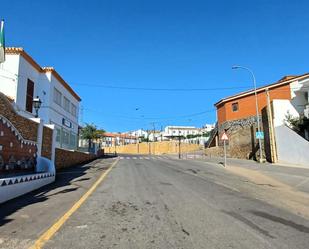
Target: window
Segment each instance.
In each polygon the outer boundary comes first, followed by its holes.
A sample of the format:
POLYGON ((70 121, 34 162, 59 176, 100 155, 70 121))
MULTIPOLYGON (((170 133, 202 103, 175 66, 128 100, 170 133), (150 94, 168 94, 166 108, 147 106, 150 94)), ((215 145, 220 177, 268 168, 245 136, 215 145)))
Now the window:
POLYGON ((61 129, 57 128, 56 131, 56 142, 60 142, 61 136, 61 129))
POLYGON ((236 103, 233 103, 232 106, 232 110, 233 112, 237 112, 239 110, 239 106, 237 101, 236 103))
POLYGON ((63 106, 66 111, 69 112, 70 112, 70 103, 69 98, 68 100, 65 96, 63 99, 64 99, 64 106, 63 106))
POLYGON ((26 108, 25 108, 28 112, 32 113, 33 106, 33 102, 34 86, 34 82, 28 79, 27 83, 26 100, 26 108))
POLYGON ((71 113, 75 118, 77 115, 77 109, 75 105, 73 104, 71 104, 71 113))
POLYGON ((54 102, 59 105, 61 106, 61 101, 62 95, 60 91, 58 91, 55 87, 54 90, 54 102))
POLYGON ((69 136, 70 136, 69 132, 68 132, 65 130, 63 130, 62 136, 63 134, 62 140, 63 144, 68 145, 69 145, 69 136))
POLYGON ((76 140, 77 136, 75 134, 71 133, 70 136, 70 145, 73 147, 77 146, 76 145, 76 140))

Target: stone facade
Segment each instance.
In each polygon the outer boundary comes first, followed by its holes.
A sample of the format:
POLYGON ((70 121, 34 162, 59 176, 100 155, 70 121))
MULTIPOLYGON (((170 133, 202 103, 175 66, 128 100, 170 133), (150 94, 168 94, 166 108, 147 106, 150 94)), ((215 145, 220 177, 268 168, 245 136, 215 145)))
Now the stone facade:
POLYGON ((15 111, 12 105, 7 97, 0 92, 0 173, 8 173, 26 171, 33 171, 35 170, 37 155, 37 144, 36 146, 37 136, 38 124, 28 119, 18 115, 15 111))
POLYGON ((25 140, 37 141, 37 136, 38 124, 32 121, 17 114, 14 109, 12 105, 8 99, 4 94, 0 93, 0 115, 1 115, 7 118, 19 132, 25 140))
MULTIPOLYGON (((223 156, 223 141, 220 139, 224 131, 225 131, 229 139, 226 143, 227 147, 227 154, 229 157, 247 159, 256 159, 258 150, 258 142, 255 137, 255 133, 257 129, 256 117, 254 116, 243 119, 227 121, 218 126, 218 147, 210 147, 205 150, 205 154, 211 156, 223 156)), ((259 116, 261 124, 263 124, 261 116, 260 118, 259 116)), ((263 151, 265 151, 263 142, 262 146, 263 151)), ((263 132, 263 126, 262 129, 263 132)))
POLYGON ((53 130, 45 126, 44 126, 43 130, 42 147, 41 156, 45 157, 49 159, 51 159, 52 155, 52 151, 53 135, 53 130))
POLYGON ((34 141, 24 140, 16 129, 7 119, 0 115, 0 172, 7 172, 29 170, 33 171, 36 164, 37 147, 34 141))
POLYGON ((63 149, 56 148, 56 152, 55 161, 56 169, 59 169, 68 167, 84 163, 88 162, 98 157, 96 156, 98 155, 93 154, 76 151, 67 150, 63 149))

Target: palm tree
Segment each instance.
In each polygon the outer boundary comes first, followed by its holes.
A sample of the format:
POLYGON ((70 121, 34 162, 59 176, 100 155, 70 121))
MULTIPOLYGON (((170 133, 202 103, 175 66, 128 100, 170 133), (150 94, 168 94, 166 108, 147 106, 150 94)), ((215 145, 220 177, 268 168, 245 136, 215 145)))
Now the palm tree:
POLYGON ((88 152, 91 152, 91 147, 92 141, 97 139, 101 137, 105 132, 103 129, 98 129, 96 128, 98 127, 93 124, 86 124, 81 130, 81 138, 84 139, 88 140, 88 152))

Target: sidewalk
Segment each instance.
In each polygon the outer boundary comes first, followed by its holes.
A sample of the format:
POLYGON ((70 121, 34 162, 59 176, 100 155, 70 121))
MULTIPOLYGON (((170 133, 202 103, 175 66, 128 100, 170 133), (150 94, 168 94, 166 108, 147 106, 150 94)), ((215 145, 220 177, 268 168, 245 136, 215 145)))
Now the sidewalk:
MULTIPOLYGON (((305 192, 309 194, 309 169, 305 168, 288 166, 284 165, 267 163, 259 163, 255 161, 251 160, 237 159, 231 158, 227 158, 227 169, 232 168, 234 172, 236 168, 244 169, 258 172, 277 181, 281 183, 289 186, 299 191, 305 192)), ((224 158, 219 157, 204 157, 197 160, 202 160, 208 162, 215 163, 213 164, 223 165, 224 158)))

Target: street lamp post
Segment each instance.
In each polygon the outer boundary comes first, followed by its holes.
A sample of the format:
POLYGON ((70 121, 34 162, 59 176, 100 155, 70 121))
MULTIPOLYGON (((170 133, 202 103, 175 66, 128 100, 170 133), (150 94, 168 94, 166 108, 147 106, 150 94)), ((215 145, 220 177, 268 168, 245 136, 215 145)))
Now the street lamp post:
MULTIPOLYGON (((256 115, 258 130, 259 136, 260 134, 260 126, 259 115, 258 100, 256 84, 256 79, 254 74, 252 70, 246 67, 238 65, 234 65, 236 66, 232 66, 232 69, 243 69, 247 71, 251 74, 253 80, 254 88, 255 97, 256 107, 256 115)), ((262 149, 262 144, 261 139, 262 138, 258 137, 259 147, 260 160, 258 161, 262 162, 263 158, 262 149)))

